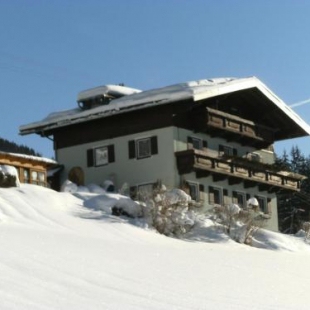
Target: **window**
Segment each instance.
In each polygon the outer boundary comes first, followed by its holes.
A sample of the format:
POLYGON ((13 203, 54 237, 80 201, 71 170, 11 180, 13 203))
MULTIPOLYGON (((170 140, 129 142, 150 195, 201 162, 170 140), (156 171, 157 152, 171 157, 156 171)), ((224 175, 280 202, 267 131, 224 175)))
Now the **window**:
POLYGON ((268 213, 267 201, 266 197, 260 196, 255 196, 255 197, 257 200, 259 204, 260 210, 265 213, 268 213))
POLYGON ((200 201, 204 200, 204 185, 197 182, 188 181, 184 181, 181 187, 181 189, 187 193, 191 198, 191 199, 196 201, 200 201))
POLYGON ((95 151, 95 166, 100 166, 108 164, 108 148, 106 147, 102 147, 100 148, 96 148, 95 151))
POLYGON ((230 146, 224 145, 219 145, 219 155, 221 156, 225 155, 230 156, 237 156, 237 149, 234 148, 230 146))
POLYGON ((87 152, 87 166, 90 167, 97 166, 95 167, 106 165, 109 163, 115 162, 115 156, 114 145, 107 145, 109 146, 104 146, 92 149, 88 149, 87 152))
POLYGON ((158 144, 156 135, 151 137, 134 140, 131 140, 128 142, 129 158, 130 159, 136 158, 139 159, 147 158, 152 156, 153 155, 158 154, 158 144))
POLYGON ((238 204, 240 206, 238 207, 245 208, 246 206, 246 194, 244 192, 234 191, 233 192, 233 202, 234 204, 238 204))
POLYGON ((188 149, 197 149, 202 150, 203 148, 207 148, 207 141, 196 137, 188 137, 187 140, 188 145, 188 149))
POLYGON ((31 183, 37 184, 38 182, 38 172, 36 171, 31 171, 31 183))
POLYGON ((151 143, 149 138, 147 138, 145 139, 138 140, 136 141, 137 145, 137 157, 140 158, 150 157, 152 153, 151 152, 151 143))
POLYGON ((209 203, 212 204, 217 204, 222 205, 223 199, 222 194, 222 190, 223 189, 210 186, 209 189, 209 203))
POLYGON ((188 182, 187 182, 189 190, 189 195, 191 196, 192 200, 198 201, 200 196, 199 194, 199 190, 198 183, 188 182))
POLYGON ((129 190, 130 190, 130 195, 131 199, 135 200, 139 200, 149 198, 153 192, 155 183, 146 183, 144 184, 137 185, 135 186, 131 186, 129 190))
POLYGON ((45 173, 43 172, 38 172, 38 184, 42 186, 45 186, 46 182, 45 173))
POLYGON ((21 177, 21 182, 26 183, 35 184, 43 186, 46 186, 46 173, 42 171, 39 171, 26 168, 23 168, 23 173, 21 177))
POLYGON ((30 173, 29 169, 24 168, 23 171, 23 182, 26 183, 30 183, 30 173))

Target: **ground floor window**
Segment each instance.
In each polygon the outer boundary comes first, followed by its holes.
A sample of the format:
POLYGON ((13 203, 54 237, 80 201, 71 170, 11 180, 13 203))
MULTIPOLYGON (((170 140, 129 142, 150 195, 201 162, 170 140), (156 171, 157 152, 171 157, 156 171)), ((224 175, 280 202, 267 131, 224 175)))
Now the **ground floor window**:
POLYGON ((245 208, 246 206, 246 194, 243 192, 237 191, 233 191, 233 202, 234 204, 238 204, 240 206, 238 207, 245 208))
POLYGON ((222 189, 217 187, 209 186, 209 204, 215 204, 222 205, 223 201, 223 196, 222 189))
POLYGON ((261 211, 265 213, 269 213, 268 212, 267 200, 266 197, 260 196, 255 196, 255 197, 257 200, 261 211))

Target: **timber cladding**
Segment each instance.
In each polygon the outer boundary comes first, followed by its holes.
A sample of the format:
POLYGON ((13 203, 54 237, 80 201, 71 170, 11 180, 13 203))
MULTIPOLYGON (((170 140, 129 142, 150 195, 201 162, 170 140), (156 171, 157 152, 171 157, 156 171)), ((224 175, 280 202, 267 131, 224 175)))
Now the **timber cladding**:
POLYGON ((91 120, 76 124, 69 125, 65 127, 59 128, 46 133, 49 135, 54 134, 54 148, 57 149, 98 141, 110 139, 137 133, 177 125, 184 128, 191 127, 188 111, 192 108, 193 102, 183 101, 172 104, 152 107, 138 110, 136 109, 130 112, 120 113, 114 115, 103 117, 99 119, 91 120))

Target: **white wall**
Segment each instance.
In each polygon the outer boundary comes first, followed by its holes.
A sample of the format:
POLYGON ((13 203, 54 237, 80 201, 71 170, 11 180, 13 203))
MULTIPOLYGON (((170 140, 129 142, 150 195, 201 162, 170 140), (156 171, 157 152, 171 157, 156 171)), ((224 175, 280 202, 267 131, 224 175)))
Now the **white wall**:
POLYGON ((173 128, 169 127, 163 129, 153 130, 137 134, 129 135, 117 138, 60 149, 57 152, 57 158, 58 162, 65 165, 62 182, 66 179, 71 168, 77 166, 81 167, 85 174, 85 183, 91 183, 102 184, 105 180, 109 179, 113 181, 116 187, 119 188, 126 182, 130 185, 152 182, 161 179, 166 186, 174 186, 175 180, 175 159, 173 147, 173 128), (151 136, 157 136, 158 148, 158 154, 145 159, 129 159, 128 152, 128 141, 151 136), (87 167, 87 149, 109 145, 114 143, 115 151, 115 162, 99 167, 87 167))

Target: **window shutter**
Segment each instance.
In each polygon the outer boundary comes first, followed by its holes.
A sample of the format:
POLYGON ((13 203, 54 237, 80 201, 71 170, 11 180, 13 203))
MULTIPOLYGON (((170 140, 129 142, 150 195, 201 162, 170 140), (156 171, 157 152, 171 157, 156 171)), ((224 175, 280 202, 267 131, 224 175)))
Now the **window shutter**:
POLYGON ((199 198, 200 200, 204 200, 204 185, 203 184, 199 184, 199 198))
POLYGON ((233 148, 233 156, 237 156, 237 149, 235 148, 233 148))
POLYGON ((235 205, 236 204, 238 203, 237 192, 233 191, 232 196, 232 201, 235 205))
POLYGON ((93 167, 94 165, 94 158, 93 149, 88 149, 87 152, 87 167, 93 167))
POLYGON ((115 162, 115 154, 114 145, 109 145, 108 148, 108 159, 109 163, 115 162))
POLYGON ((134 140, 130 140, 128 143, 129 157, 129 159, 135 158, 136 156, 136 145, 134 140))
POLYGON ((193 141, 192 137, 188 136, 187 139, 187 148, 189 149, 193 149, 193 141))
POLYGON ((206 140, 203 140, 203 148, 207 148, 208 146, 208 144, 206 140))
POLYGON ((153 136, 152 138, 151 136, 151 153, 152 155, 157 154, 158 154, 158 149, 157 136, 153 136))
POLYGON ((137 186, 131 186, 129 190, 130 190, 130 193, 129 194, 131 199, 137 199, 137 186))

